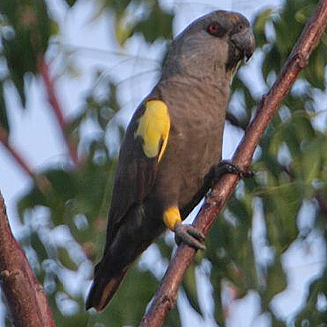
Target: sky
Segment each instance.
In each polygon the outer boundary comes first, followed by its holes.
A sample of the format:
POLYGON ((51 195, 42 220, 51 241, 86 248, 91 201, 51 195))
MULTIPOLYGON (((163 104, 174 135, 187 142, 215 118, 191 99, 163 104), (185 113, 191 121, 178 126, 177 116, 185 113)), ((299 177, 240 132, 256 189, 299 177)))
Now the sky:
MULTIPOLYGON (((58 44, 51 47, 47 54, 47 58, 52 64, 52 74, 59 77, 56 81, 56 90, 67 118, 72 117, 80 110, 81 100, 90 88, 95 67, 105 67, 109 73, 115 76, 122 85, 120 95, 123 108, 116 119, 126 125, 136 106, 153 86, 158 77, 158 59, 162 54, 163 47, 158 44, 150 47, 136 39, 131 40, 123 50, 116 45, 109 14, 92 21, 95 10, 95 0, 80 0, 70 11, 60 0, 47 0, 51 7, 51 13, 60 23, 60 34, 57 38, 58 44), (78 74, 77 78, 60 75, 64 49, 79 50, 72 58, 78 74)), ((12 130, 10 142, 30 165, 32 169, 38 171, 48 167, 67 164, 65 143, 58 133, 58 127, 55 123, 44 90, 44 85, 38 77, 33 79, 29 86, 29 95, 27 99, 27 110, 23 111, 13 91, 9 91, 6 99, 10 106, 9 118, 12 130)), ((309 255, 295 243, 285 257, 285 265, 289 267, 288 271, 291 282, 287 290, 271 303, 282 317, 291 317, 292 311, 289 304, 291 301, 293 309, 300 305, 305 291, 304 284, 319 273, 322 268, 321 261, 326 252, 317 250, 309 255), (303 266, 298 270, 300 262, 303 266)), ((166 0, 161 3, 168 8, 173 8, 177 14, 174 23, 174 35, 178 33, 194 19, 215 9, 231 10, 241 12, 251 21, 256 13, 263 8, 269 6, 277 7, 283 2, 279 0, 223 1, 188 1, 166 0)), ((0 145, 0 187, 6 202, 8 214, 14 235, 19 235, 21 227, 17 218, 16 202, 31 184, 30 179, 10 157, 4 147, 0 145)), ((269 318, 265 316, 257 317, 258 309, 258 296, 254 292, 230 306, 233 312, 228 327, 269 326, 269 318), (238 323, 242 315, 242 326, 238 323)), ((260 54, 256 54, 242 72, 250 82, 257 86, 257 91, 260 95, 266 91, 263 87, 256 67, 260 61, 260 54)), ((230 159, 242 135, 230 126, 226 126, 225 135, 227 135, 223 150, 223 158, 230 159)), ((197 317, 187 312, 183 319, 188 326, 214 326, 209 316, 205 322, 197 321, 197 317)), ((259 213, 253 223, 258 225, 253 237, 259 238, 265 233, 259 213)), ((93 126, 85 126, 83 133, 86 135, 97 132, 93 126)), ((203 284, 204 294, 211 291, 208 285, 203 284)), ((321 245, 319 239, 313 246, 318 249, 321 245)), ((108 131, 108 142, 115 142, 108 131)), ((304 215, 311 211, 304 208, 304 215)), ((183 301, 181 296, 178 301, 183 301)))

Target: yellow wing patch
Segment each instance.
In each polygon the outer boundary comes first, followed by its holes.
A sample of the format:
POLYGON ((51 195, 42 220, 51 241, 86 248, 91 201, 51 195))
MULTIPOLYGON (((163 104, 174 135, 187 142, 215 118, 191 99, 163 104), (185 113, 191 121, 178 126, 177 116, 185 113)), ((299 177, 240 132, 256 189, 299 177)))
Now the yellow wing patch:
POLYGON ((166 147, 169 135, 170 127, 170 119, 167 106, 163 101, 157 100, 149 100, 145 105, 145 112, 139 120, 139 124, 136 132, 134 137, 141 136, 143 140, 143 150, 146 156, 150 158, 158 157, 158 163, 161 159, 163 154, 166 147))

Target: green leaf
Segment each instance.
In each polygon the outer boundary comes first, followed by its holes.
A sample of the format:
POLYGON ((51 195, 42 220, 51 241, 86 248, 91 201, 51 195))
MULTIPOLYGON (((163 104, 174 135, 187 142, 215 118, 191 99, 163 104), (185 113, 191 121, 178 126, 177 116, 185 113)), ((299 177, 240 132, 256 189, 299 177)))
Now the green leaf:
POLYGON ((266 194, 263 198, 265 220, 267 225, 267 231, 270 242, 274 246, 278 253, 281 253, 286 250, 289 245, 298 237, 297 219, 297 215, 302 203, 302 188, 300 183, 287 183, 286 184, 282 184, 275 187, 270 186, 267 190, 266 194))
POLYGON ((169 314, 167 318, 166 318, 163 326, 166 327, 181 327, 180 314, 179 309, 175 307, 169 314))
MULTIPOLYGON (((104 0, 108 6, 110 6, 116 14, 120 15, 126 10, 129 5, 133 3, 134 2, 131 0, 104 0)), ((134 1, 137 4, 141 2, 143 2, 139 0, 134 1)))
POLYGON ((39 205, 42 206, 46 206, 47 203, 46 198, 36 186, 34 185, 27 194, 24 195, 19 201, 17 205, 18 212, 21 219, 24 215, 25 210, 31 209, 39 205))
POLYGON ((253 31, 255 35, 256 44, 258 47, 262 47, 267 43, 266 32, 266 26, 267 24, 270 20, 273 9, 269 8, 267 9, 262 11, 258 13, 254 20, 253 27, 253 31))
POLYGON ((327 62, 326 55, 325 57, 323 53, 327 51, 327 47, 321 44, 319 49, 315 49, 310 58, 308 68, 303 71, 303 74, 307 81, 312 84, 312 86, 317 88, 323 91, 326 89, 325 76, 325 69, 327 62))
POLYGON ((265 311, 269 308, 270 302, 274 296, 282 292, 287 286, 287 277, 283 269, 282 265, 280 261, 280 256, 275 256, 275 262, 267 267, 266 280, 266 287, 262 294, 262 299, 263 311, 265 311))
POLYGON ((62 170, 58 169, 54 169, 47 171, 45 174, 46 176, 49 180, 53 189, 57 196, 61 198, 66 201, 70 199, 75 195, 76 191, 73 175, 67 171, 62 170))
POLYGON ((322 153, 321 149, 324 149, 326 146, 326 140, 323 134, 321 137, 317 137, 311 142, 305 146, 303 150, 303 154, 301 162, 301 166, 303 174, 304 182, 310 187, 308 187, 311 192, 311 184, 312 180, 317 179, 323 179, 322 173, 323 161, 322 153))
POLYGON ((172 38, 172 24, 174 15, 161 9, 159 5, 155 5, 150 14, 150 15, 143 20, 136 24, 133 30, 133 33, 141 33, 144 37, 147 42, 152 43, 159 38, 170 39, 172 38))
POLYGON ((198 301, 197 294, 196 273, 196 266, 195 264, 191 264, 187 270, 184 277, 182 285, 185 292, 187 298, 190 303, 190 304, 194 310, 202 316, 201 308, 200 307, 198 301))
POLYGON ((305 322, 309 326, 316 326, 323 327, 326 323, 327 313, 326 309, 320 308, 318 307, 318 303, 319 297, 325 297, 326 300, 327 291, 326 293, 327 287, 327 272, 325 268, 320 277, 312 282, 309 288, 309 292, 307 293, 307 297, 305 301, 305 305, 298 314, 295 320, 295 326, 300 327, 304 325, 305 322))
POLYGON ((7 108, 4 97, 4 85, 3 81, 0 80, 0 124, 2 128, 4 128, 9 134, 9 126, 7 112, 7 108))
POLYGON ((222 289, 221 288, 222 284, 221 281, 222 281, 220 273, 219 268, 217 269, 212 269, 212 271, 210 275, 210 278, 211 284, 213 288, 213 298, 215 303, 214 310, 214 316, 216 323, 220 326, 224 326, 225 319, 225 315, 224 308, 222 302, 222 298, 221 293, 222 289))
POLYGON ((48 259, 48 254, 44 245, 41 241, 38 234, 34 232, 31 234, 30 241, 32 247, 36 252, 37 253, 39 262, 41 263, 45 260, 48 259))
POLYGON ((71 257, 67 249, 64 247, 59 246, 58 248, 57 246, 57 253, 59 261, 63 264, 64 267, 71 270, 76 271, 78 270, 78 267, 74 260, 71 257))
POLYGON ((56 225, 59 224, 64 223, 66 218, 64 213, 67 201, 71 199, 74 195, 76 191, 75 184, 72 177, 69 173, 62 170, 57 169, 46 171, 44 174, 48 181, 48 187, 41 192, 36 184, 33 185, 28 193, 23 197, 21 199, 18 204, 18 210, 21 217, 23 217, 26 210, 33 209, 38 206, 44 206, 49 208, 51 213, 51 217, 56 225))
POLYGON ((116 22, 115 29, 115 33, 116 39, 119 45, 123 45, 132 34, 132 32, 133 24, 129 23, 127 23, 127 18, 126 13, 123 13, 123 14, 117 17, 116 22))
POLYGON ((22 1, 14 0, 2 0, 0 6, 0 12, 6 17, 8 25, 13 28, 13 32, 5 37, 1 34, 1 42, 3 46, 3 54, 6 58, 9 77, 14 84, 22 101, 24 107, 26 102, 25 85, 28 72, 36 75, 38 68, 38 60, 45 52, 48 46, 48 41, 54 30, 53 25, 57 24, 49 18, 49 11, 45 0, 26 0, 22 1))
POLYGON ((131 19, 130 14, 126 11, 117 12, 116 27, 115 32, 118 43, 122 46, 126 41, 126 40, 136 33, 142 34, 147 42, 152 43, 161 38, 166 39, 172 39, 172 24, 174 16, 173 14, 162 9, 157 1, 152 2, 146 2, 146 9, 143 10, 144 13, 140 20, 131 19))
POLYGON ((76 0, 65 0, 67 4, 71 7, 78 1, 76 0))
POLYGON ((275 316, 275 314, 272 314, 271 317, 271 321, 272 325, 270 326, 275 327, 288 327, 288 324, 275 316))

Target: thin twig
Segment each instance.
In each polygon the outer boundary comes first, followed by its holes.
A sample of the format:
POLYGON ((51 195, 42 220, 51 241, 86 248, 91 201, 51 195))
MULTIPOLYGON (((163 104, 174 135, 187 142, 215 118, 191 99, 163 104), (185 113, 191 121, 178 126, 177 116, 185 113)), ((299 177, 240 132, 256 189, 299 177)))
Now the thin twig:
POLYGON ((239 119, 233 114, 229 111, 227 111, 225 120, 227 121, 233 126, 239 128, 243 130, 246 130, 247 127, 249 122, 246 122, 242 121, 239 119))
MULTIPOLYGON (((327 0, 321 0, 318 5, 316 11, 308 22, 302 34, 289 57, 279 77, 267 95, 263 97, 254 119, 250 125, 233 158, 233 162, 239 165, 248 166, 251 164, 253 154, 266 128, 274 115, 277 111, 281 103, 291 88, 300 72, 308 63, 309 57, 312 51, 317 45, 326 27, 327 11, 327 0)), ((162 326, 164 320, 168 313, 176 304, 177 292, 187 268, 192 261, 196 251, 186 245, 181 244, 178 248, 160 285, 146 314, 141 323, 140 327, 157 327, 162 326)), ((239 180, 238 176, 229 174, 224 176, 213 189, 210 195, 194 221, 194 225, 206 235, 215 219, 223 207, 234 190, 239 180)))
POLYGON ((47 177, 44 175, 38 174, 40 175, 35 175, 30 167, 17 151, 10 143, 9 141, 9 137, 8 133, 4 127, 0 125, 0 141, 6 149, 11 156, 15 161, 27 175, 35 181, 35 183, 41 192, 46 193, 44 192, 48 191, 51 186, 51 184, 47 177))
POLYGON ((76 145, 72 141, 67 132, 67 122, 63 115, 63 111, 56 95, 54 83, 50 76, 48 63, 42 58, 39 62, 39 67, 41 75, 45 84, 46 90, 48 95, 49 101, 53 109, 56 118, 63 136, 68 148, 70 156, 73 162, 75 167, 78 167, 78 162, 79 164, 77 149, 76 145))
POLYGON ((25 173, 31 177, 33 177, 33 173, 31 169, 28 165, 23 159, 17 151, 10 145, 9 141, 9 137, 8 133, 4 127, 0 125, 0 141, 10 154, 17 163, 22 169, 25 173))
POLYGON ((52 316, 47 300, 45 292, 37 280, 29 264, 24 252, 13 236, 8 221, 4 200, 0 190, 0 280, 3 292, 7 300, 12 320, 14 326, 19 327, 55 327, 55 323, 52 316))

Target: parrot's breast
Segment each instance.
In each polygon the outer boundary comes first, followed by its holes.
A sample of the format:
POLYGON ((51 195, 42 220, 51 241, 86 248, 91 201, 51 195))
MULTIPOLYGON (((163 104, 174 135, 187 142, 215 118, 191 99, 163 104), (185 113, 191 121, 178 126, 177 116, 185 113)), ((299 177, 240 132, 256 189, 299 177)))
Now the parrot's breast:
POLYGON ((229 88, 211 88, 203 83, 192 88, 183 84, 172 87, 172 91, 167 94, 163 93, 163 100, 167 105, 169 110, 171 125, 170 134, 165 152, 159 166, 155 185, 156 191, 163 200, 165 205, 177 204, 180 208, 185 206, 202 186, 204 177, 208 172, 211 166, 218 163, 221 159, 222 141, 226 108, 229 95, 229 88))

